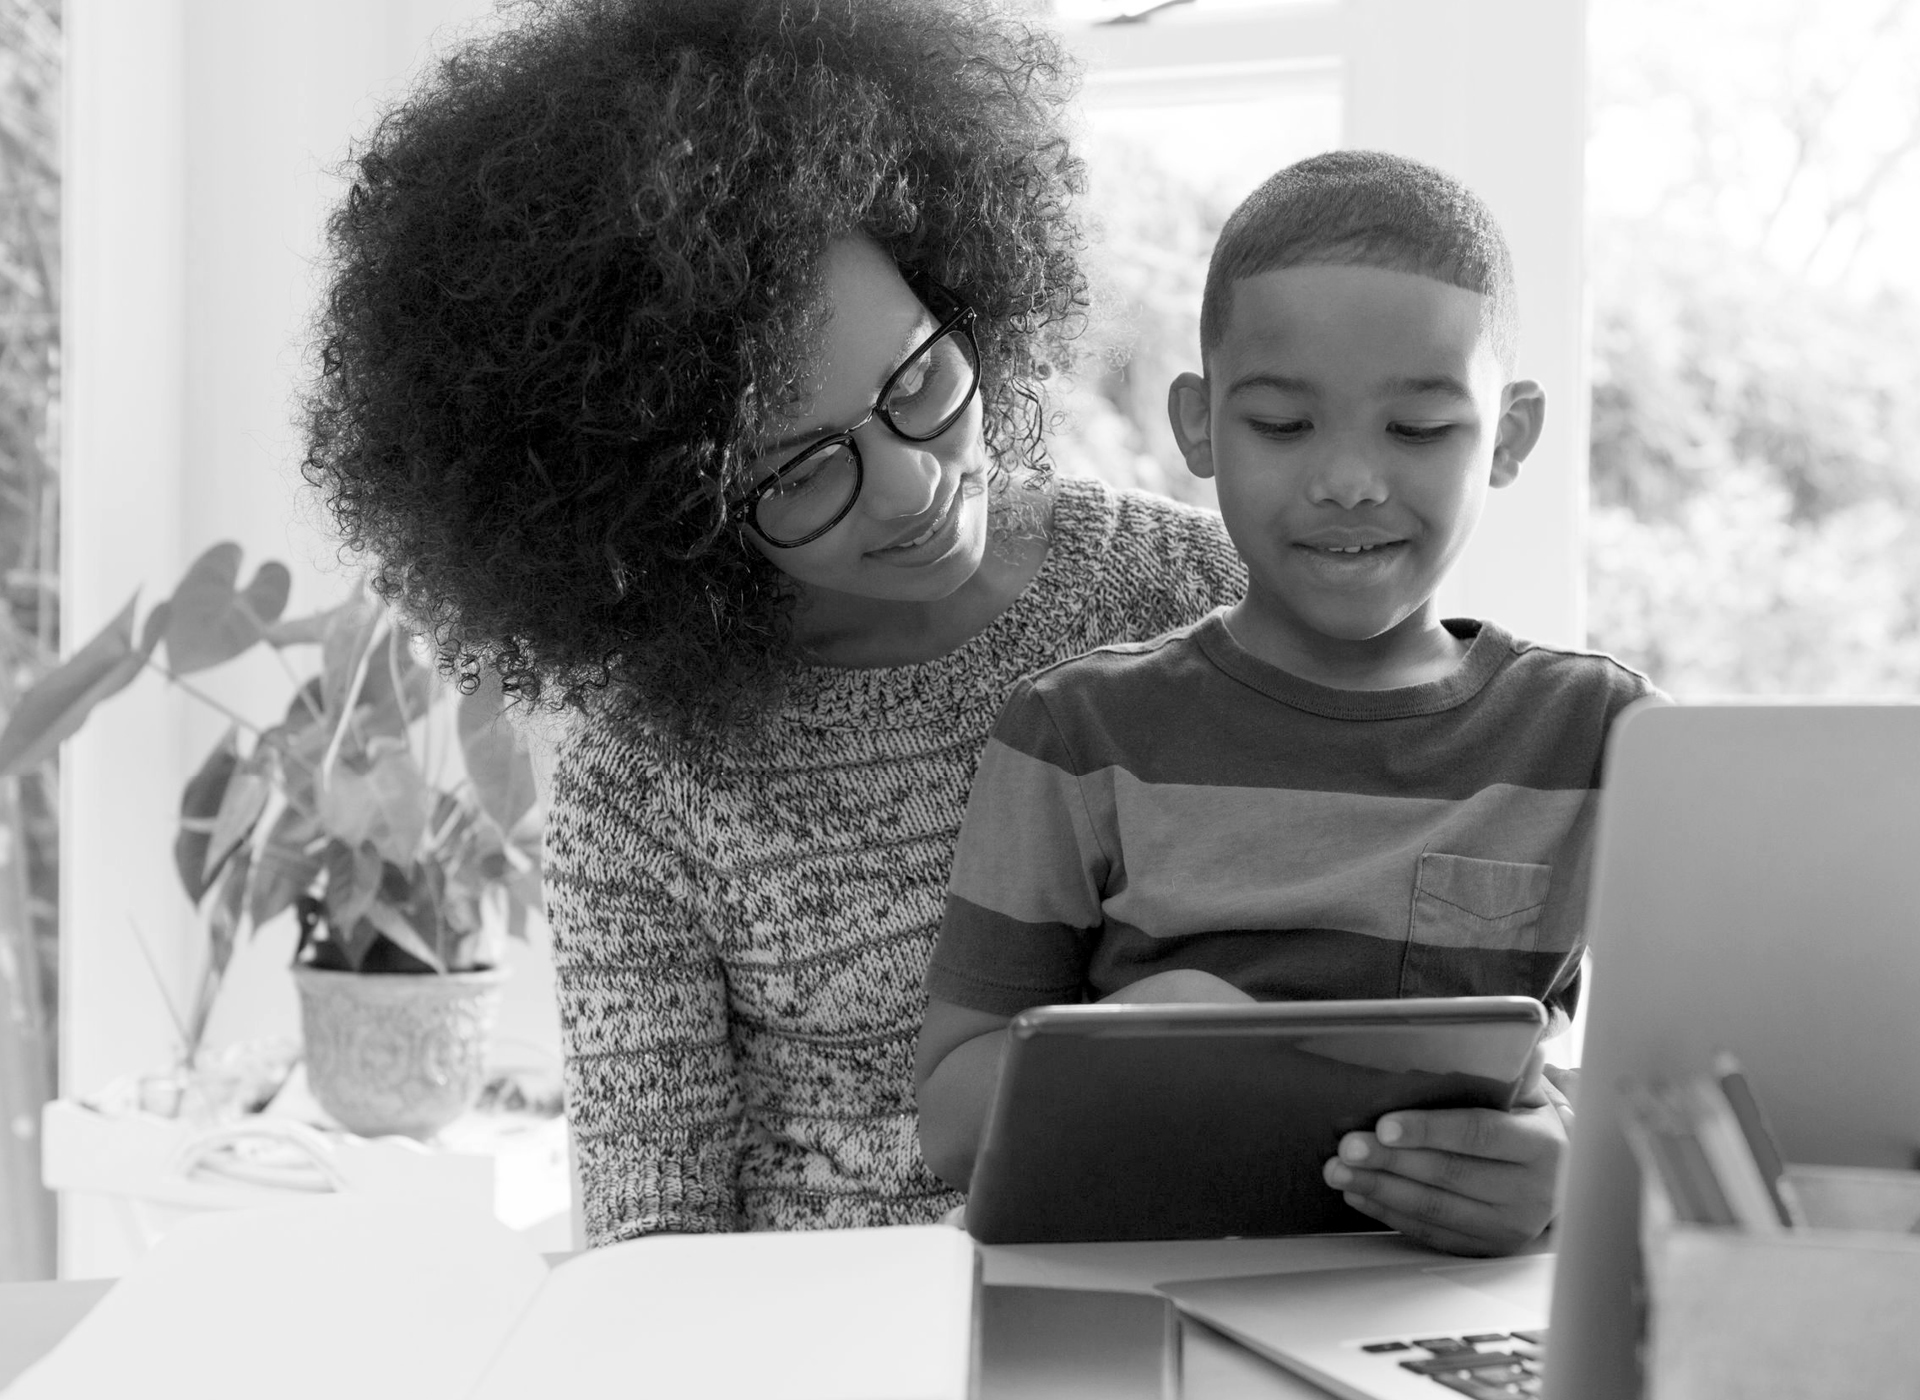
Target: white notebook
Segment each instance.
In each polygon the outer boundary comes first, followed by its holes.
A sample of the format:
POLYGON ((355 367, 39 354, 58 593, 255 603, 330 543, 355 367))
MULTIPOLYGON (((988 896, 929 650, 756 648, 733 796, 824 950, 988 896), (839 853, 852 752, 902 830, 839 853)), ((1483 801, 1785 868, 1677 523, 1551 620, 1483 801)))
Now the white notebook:
POLYGON ((514 1233, 480 1215, 329 1197, 306 1203, 193 1217, 171 1230, 58 1346, 5 1391, 5 1400, 88 1400, 111 1395, 192 1395, 198 1400, 383 1400, 490 1400, 537 1395, 668 1395, 687 1400, 967 1400, 972 1357, 976 1262, 970 1237, 946 1226, 762 1234, 654 1236, 588 1253, 551 1268, 514 1233))

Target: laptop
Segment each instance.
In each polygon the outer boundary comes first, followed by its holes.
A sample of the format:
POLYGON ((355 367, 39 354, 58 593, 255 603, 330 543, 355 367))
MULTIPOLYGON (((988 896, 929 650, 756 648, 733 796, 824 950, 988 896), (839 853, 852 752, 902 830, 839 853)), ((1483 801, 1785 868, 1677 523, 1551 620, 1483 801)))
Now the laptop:
POLYGON ((1627 1400, 1638 1395, 1638 1172, 1618 1124, 1617 1086, 1624 1080, 1704 1073, 1722 1048, 1737 1054, 1792 1162, 1912 1168, 1920 1143, 1920 1018, 1915 1005, 1920 976, 1920 704, 1636 705, 1616 723, 1604 778, 1589 916, 1595 965, 1565 1211, 1553 1234, 1559 1260, 1462 1261, 1164 1285, 1182 1310, 1348 1400, 1543 1394, 1551 1400, 1627 1400))

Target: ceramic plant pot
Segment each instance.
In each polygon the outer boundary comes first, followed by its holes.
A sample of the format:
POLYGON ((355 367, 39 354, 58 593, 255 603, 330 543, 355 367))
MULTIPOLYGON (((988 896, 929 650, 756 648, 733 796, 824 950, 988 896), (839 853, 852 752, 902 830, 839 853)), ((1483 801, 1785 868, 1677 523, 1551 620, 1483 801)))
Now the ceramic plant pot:
POLYGON ((427 1138, 468 1109, 482 1088, 486 1042, 497 1015, 504 973, 502 969, 446 974, 361 974, 297 965, 292 969, 300 997, 309 1087, 322 1106, 347 1129, 363 1136, 397 1134, 427 1138))

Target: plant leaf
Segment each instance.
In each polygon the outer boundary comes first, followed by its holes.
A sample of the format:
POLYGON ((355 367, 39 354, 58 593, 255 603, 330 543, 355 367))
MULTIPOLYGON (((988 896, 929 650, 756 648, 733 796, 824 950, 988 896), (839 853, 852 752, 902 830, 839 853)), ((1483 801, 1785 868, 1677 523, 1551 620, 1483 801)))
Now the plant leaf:
POLYGON ((423 718, 432 702, 438 679, 433 670, 414 659, 405 632, 389 627, 382 650, 371 657, 357 702, 360 733, 367 735, 403 736, 412 724, 423 718))
POLYGON ((330 774, 319 799, 319 819, 328 833, 353 847, 371 842, 385 860, 403 868, 411 866, 425 830, 429 796, 424 776, 406 745, 390 739, 374 741, 369 759, 355 754, 342 759, 330 774))
POLYGON ((340 950, 345 969, 359 973, 370 952, 378 945, 380 937, 379 931, 366 917, 357 918, 345 934, 334 933, 333 938, 340 950))
POLYGON ((198 906, 218 872, 218 866, 208 869, 207 852, 230 779, 239 763, 238 727, 230 727, 189 781, 182 795, 179 829, 174 844, 175 867, 191 902, 198 906))
POLYGON ((329 842, 324 855, 326 879, 325 908, 329 924, 335 930, 353 930, 378 895, 383 862, 370 841, 355 849, 336 839, 329 842))
POLYGON ((363 596, 358 588, 343 602, 325 610, 295 618, 284 618, 264 628, 263 639, 276 649, 299 645, 314 645, 323 644, 327 636, 340 620, 343 613, 362 605, 363 596))
POLYGON ((383 902, 375 902, 366 912, 364 919, 378 929, 380 933, 407 953, 425 963, 438 973, 445 973, 448 969, 445 961, 438 952, 424 940, 400 910, 383 902))
POLYGON ((382 621, 382 610, 366 593, 362 586, 357 585, 350 597, 330 614, 330 622, 322 640, 322 680, 323 712, 330 717, 340 716, 348 689, 360 664, 382 621))
POLYGON ((254 749, 234 767, 221 797, 204 858, 203 879, 210 882, 216 870, 251 835, 265 808, 273 790, 272 772, 273 754, 270 748, 256 743, 254 749))
POLYGON ((145 657, 134 649, 132 641, 137 593, 115 618, 74 655, 35 684, 20 699, 0 736, 0 776, 13 776, 31 770, 51 756, 63 740, 75 732, 99 703, 122 689, 138 675, 145 657))
POLYGON ((315 885, 325 864, 325 849, 311 820, 291 806, 281 810, 257 854, 248 914, 251 925, 257 931, 261 925, 279 915, 315 885))
POLYGON ((250 870, 251 852, 242 847, 227 867, 218 896, 210 909, 208 925, 211 947, 210 954, 212 975, 216 978, 223 974, 229 962, 240 931, 245 912, 250 870))
POLYGON ((189 568, 169 601, 172 606, 165 632, 169 666, 177 674, 189 674, 229 661, 263 640, 266 627, 277 619, 287 600, 291 580, 285 566, 271 560, 261 565, 244 591, 235 590, 242 554, 240 545, 224 541, 206 550, 189 568))
POLYGON ((172 609, 171 600, 162 600, 149 613, 142 630, 139 651, 143 657, 150 657, 164 637, 171 623, 172 609))
POLYGON ((510 833, 537 801, 538 794, 531 755, 523 738, 504 715, 504 695, 497 677, 489 670, 473 692, 462 697, 458 711, 458 733, 467 772, 482 806, 503 834, 510 833))

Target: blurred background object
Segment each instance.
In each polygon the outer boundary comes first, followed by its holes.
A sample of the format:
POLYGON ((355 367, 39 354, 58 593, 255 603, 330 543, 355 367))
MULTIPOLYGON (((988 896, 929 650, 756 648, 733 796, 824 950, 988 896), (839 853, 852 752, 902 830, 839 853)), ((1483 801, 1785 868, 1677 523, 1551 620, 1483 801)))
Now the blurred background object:
POLYGON ((1591 25, 1590 260, 1594 322, 1590 533, 1587 552, 1590 638, 1681 694, 1914 695, 1920 688, 1920 269, 1920 5, 1911 0, 1594 0, 1591 25))
MULTIPOLYGON (((59 523, 58 382, 59 378, 61 0, 0 0, 0 571, 6 605, 0 608, 0 714, 10 713, 17 696, 57 659, 61 639, 57 547, 59 523)), ((57 993, 57 783, 51 764, 0 783, 0 1281, 47 1277, 54 1262, 54 1199, 39 1183, 39 1109, 56 1085, 57 993)))

